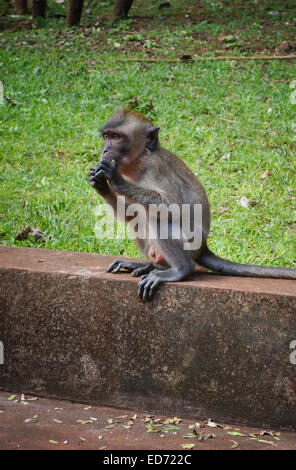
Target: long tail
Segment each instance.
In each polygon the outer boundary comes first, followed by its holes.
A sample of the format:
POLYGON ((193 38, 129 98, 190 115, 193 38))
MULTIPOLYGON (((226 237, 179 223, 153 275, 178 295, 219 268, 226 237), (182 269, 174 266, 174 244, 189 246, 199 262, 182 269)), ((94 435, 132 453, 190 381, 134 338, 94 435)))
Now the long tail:
POLYGON ((269 278, 292 279, 296 280, 296 269, 282 268, 259 266, 255 265, 241 264, 223 259, 217 256, 206 247, 202 252, 200 257, 195 261, 200 265, 218 273, 235 276, 250 277, 269 278))

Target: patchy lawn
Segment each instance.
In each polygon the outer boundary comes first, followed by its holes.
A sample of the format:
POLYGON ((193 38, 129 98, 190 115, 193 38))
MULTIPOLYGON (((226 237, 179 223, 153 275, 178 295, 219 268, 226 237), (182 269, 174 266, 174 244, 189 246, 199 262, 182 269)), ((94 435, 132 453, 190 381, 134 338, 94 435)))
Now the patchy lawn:
POLYGON ((126 58, 173 58, 225 55, 238 56, 267 54, 285 55, 295 53, 296 10, 294 1, 255 2, 171 1, 171 7, 159 10, 157 1, 150 2, 148 8, 143 0, 136 0, 129 19, 113 23, 111 17, 113 2, 86 2, 81 28, 63 29, 64 18, 55 18, 53 14, 65 15, 65 5, 49 2, 48 18, 34 24, 30 17, 17 18, 8 16, 16 12, 8 11, 0 20, 0 79, 3 83, 5 99, 0 108, 0 244, 30 246, 133 256, 139 255, 131 242, 96 238, 94 234, 95 209, 101 201, 87 183, 88 168, 98 162, 101 144, 99 128, 116 106, 127 106, 146 114, 160 127, 161 144, 179 155, 198 176, 206 188, 212 207, 211 248, 220 255, 241 262, 288 266, 296 266, 296 174, 295 155, 296 121, 291 84, 296 78, 296 60, 244 60, 176 62, 127 62, 126 58), (37 245, 31 236, 26 240, 15 242, 15 237, 26 224, 41 230, 48 236, 37 245))

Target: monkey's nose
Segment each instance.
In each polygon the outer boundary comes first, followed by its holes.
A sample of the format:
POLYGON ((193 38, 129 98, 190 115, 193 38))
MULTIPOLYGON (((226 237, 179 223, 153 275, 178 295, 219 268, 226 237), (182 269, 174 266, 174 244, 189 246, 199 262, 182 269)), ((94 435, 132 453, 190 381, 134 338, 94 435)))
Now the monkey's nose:
POLYGON ((107 149, 104 149, 101 154, 101 158, 104 158, 109 155, 107 154, 111 152, 107 149))

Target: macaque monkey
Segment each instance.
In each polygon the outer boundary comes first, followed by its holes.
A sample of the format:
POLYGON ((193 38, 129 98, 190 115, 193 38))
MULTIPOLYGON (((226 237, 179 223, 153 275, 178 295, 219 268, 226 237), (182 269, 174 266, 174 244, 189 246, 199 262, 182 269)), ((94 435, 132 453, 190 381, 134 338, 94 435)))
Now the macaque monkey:
MULTIPOLYGON (((296 279, 296 269, 267 267, 235 263, 218 257, 207 248, 207 241, 210 225, 210 208, 205 190, 197 178, 177 156, 160 146, 158 139, 159 128, 154 126, 150 120, 136 112, 125 109, 117 109, 101 129, 103 140, 101 159, 97 166, 90 169, 89 183, 104 199, 107 204, 111 205, 116 215, 118 196, 124 196, 126 210, 134 203, 141 205, 143 209, 137 220, 139 226, 143 225, 147 229, 145 238, 137 237, 135 242, 148 261, 139 261, 115 260, 106 271, 114 273, 124 270, 131 272, 133 276, 141 276, 138 286, 138 295, 145 300, 152 297, 158 285, 164 282, 180 281, 186 278, 193 270, 196 263, 217 273, 238 276, 296 279), (184 249, 184 241, 190 241, 190 236, 186 238, 181 230, 179 240, 173 236, 176 220, 171 209, 167 212, 168 236, 164 238, 158 235, 163 223, 157 215, 153 219, 154 224, 152 232, 148 231, 152 225, 151 218, 146 217, 150 206, 161 204, 168 208, 175 207, 180 208, 180 215, 185 211, 181 207, 188 206, 190 213, 190 230, 200 221, 200 245, 184 249), (201 208, 199 220, 192 216, 195 204, 201 208)), ((124 221, 131 224, 135 216, 126 215, 124 221)))

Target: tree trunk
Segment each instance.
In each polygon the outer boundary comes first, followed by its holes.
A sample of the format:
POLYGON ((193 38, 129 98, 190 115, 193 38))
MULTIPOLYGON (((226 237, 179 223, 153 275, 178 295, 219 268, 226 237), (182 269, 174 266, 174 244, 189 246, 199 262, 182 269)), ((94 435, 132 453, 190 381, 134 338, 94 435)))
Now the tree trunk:
POLYGON ((69 0, 67 13, 66 22, 66 26, 70 27, 75 25, 79 25, 81 17, 81 15, 83 7, 83 0, 69 0))
POLYGON ((33 0, 32 3, 32 14, 33 18, 41 17, 45 18, 46 2, 46 0, 33 0))
POLYGON ((25 15, 27 12, 27 0, 15 0, 15 4, 16 10, 18 15, 25 15))
POLYGON ((134 0, 117 0, 114 10, 114 16, 118 18, 119 17, 127 17, 128 15, 128 13, 132 5, 133 1, 134 0))

